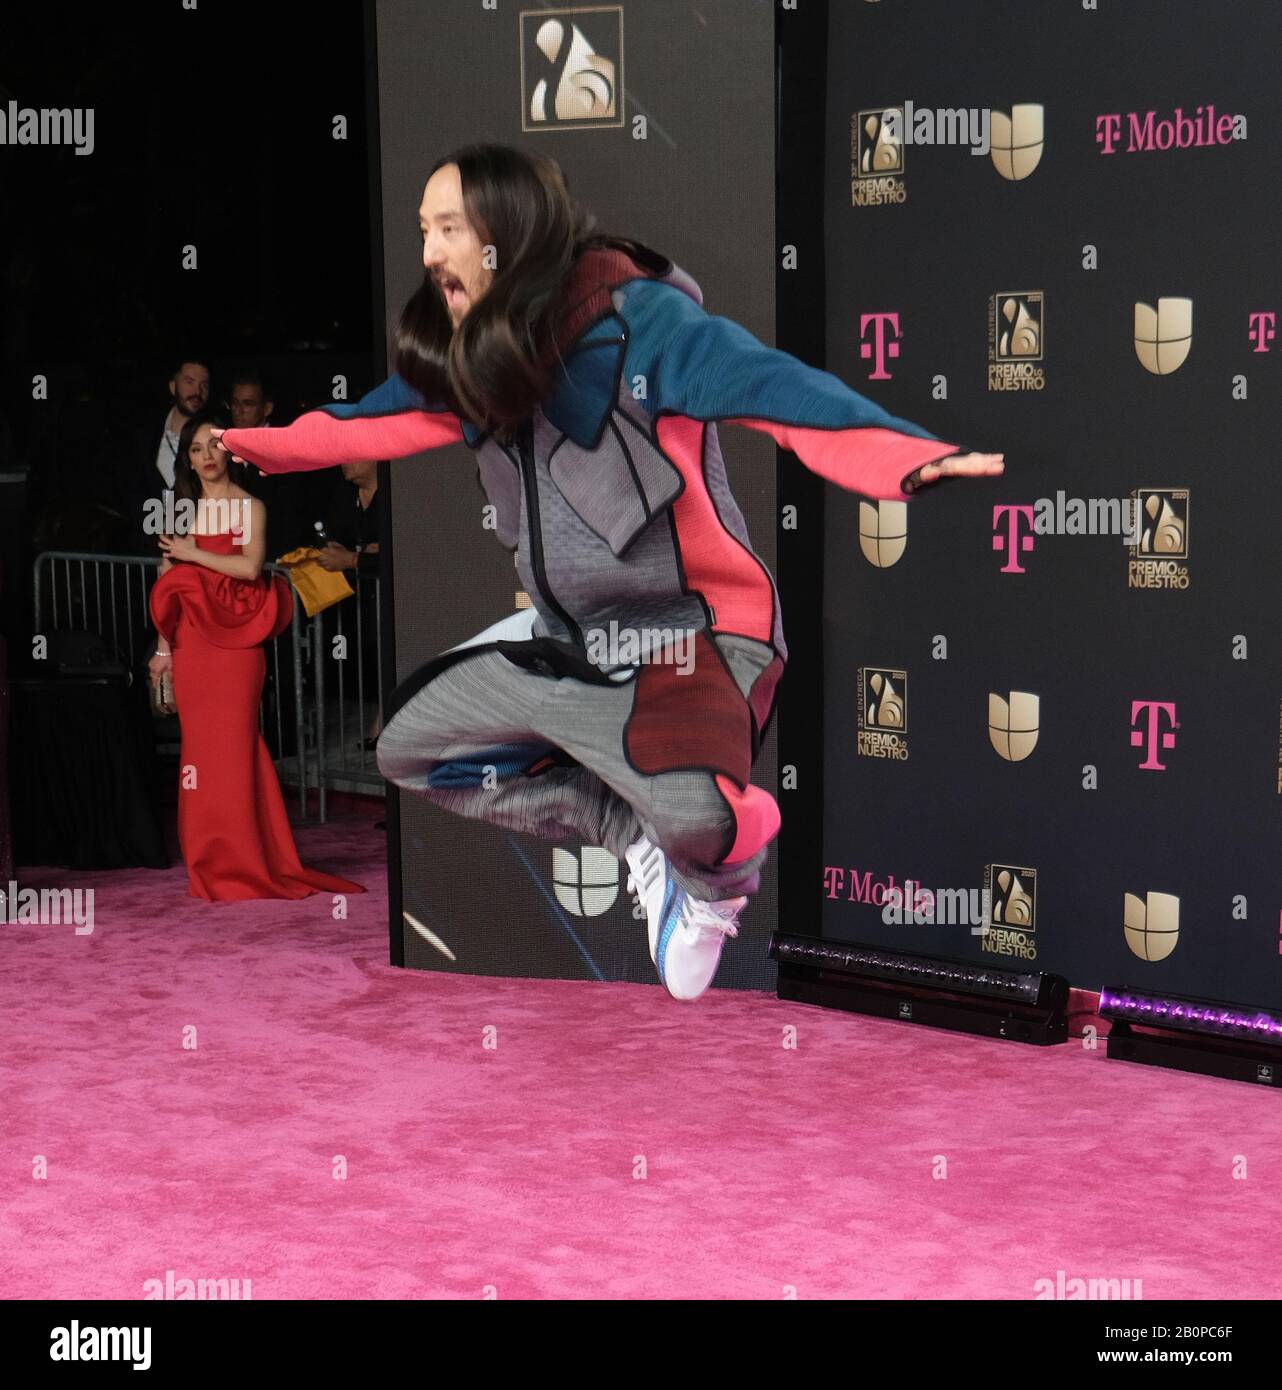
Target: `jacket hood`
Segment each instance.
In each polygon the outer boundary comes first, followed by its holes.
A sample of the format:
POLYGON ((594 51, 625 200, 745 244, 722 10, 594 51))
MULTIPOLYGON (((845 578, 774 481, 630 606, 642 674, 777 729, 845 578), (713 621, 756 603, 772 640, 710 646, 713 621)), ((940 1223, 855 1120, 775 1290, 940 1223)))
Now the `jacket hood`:
POLYGON ((630 242, 631 252, 617 247, 589 247, 579 255, 567 280, 557 341, 562 355, 574 345, 587 327, 612 309, 612 292, 620 285, 639 278, 653 278, 676 285, 701 306, 703 301, 700 288, 693 278, 674 264, 668 257, 640 243, 630 242))
MULTIPOLYGON (((627 344, 627 328, 614 293, 623 284, 645 277, 674 285, 702 306, 702 293, 696 281, 664 255, 634 240, 623 247, 587 247, 577 258, 565 283, 554 348, 549 348, 543 359, 553 372, 554 384, 551 393, 541 404, 544 415, 556 427, 582 447, 592 449, 598 445, 615 402, 627 344)), ((487 432, 464 420, 463 433, 469 445, 476 448, 487 432)))

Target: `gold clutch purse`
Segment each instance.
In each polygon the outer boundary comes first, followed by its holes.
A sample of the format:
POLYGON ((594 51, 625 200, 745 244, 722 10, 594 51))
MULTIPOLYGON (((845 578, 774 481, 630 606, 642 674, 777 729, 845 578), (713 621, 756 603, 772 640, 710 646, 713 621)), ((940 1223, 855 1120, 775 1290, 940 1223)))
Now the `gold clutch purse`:
POLYGON ((159 678, 152 686, 152 704, 154 713, 160 716, 167 716, 177 713, 173 691, 172 670, 164 670, 159 678))

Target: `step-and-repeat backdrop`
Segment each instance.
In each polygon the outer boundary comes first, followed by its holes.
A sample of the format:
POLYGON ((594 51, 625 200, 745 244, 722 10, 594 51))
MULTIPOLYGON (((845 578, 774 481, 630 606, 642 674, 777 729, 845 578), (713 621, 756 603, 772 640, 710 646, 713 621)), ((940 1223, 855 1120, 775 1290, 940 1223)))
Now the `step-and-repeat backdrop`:
MULTIPOLYGON (((728 315, 768 344, 773 338, 775 301, 774 104, 774 12, 769 0, 648 0, 643 4, 485 4, 480 0, 380 0, 377 5, 378 119, 386 306, 389 326, 423 276, 417 211, 429 169, 440 156, 465 143, 491 139, 547 153, 561 163, 573 196, 590 206, 604 226, 666 253, 700 284, 708 313, 728 315)), ((411 967, 475 973, 656 982, 640 906, 626 888, 627 867, 602 848, 566 841, 559 844, 453 816, 423 799, 403 792, 392 857, 393 956, 411 967)), ((396 677, 528 604, 512 560, 490 528, 472 451, 461 444, 391 464, 396 677)), ((758 431, 720 430, 728 474, 758 554, 773 566, 775 545, 774 444, 758 431)), ((765 948, 777 919, 774 855, 719 974, 717 986, 767 988, 775 976, 765 948)), ((770 729, 754 769, 754 782, 775 791, 775 732, 770 729)))
POLYGON ((1059 973, 1086 989, 1113 982, 1266 1005, 1281 1003, 1282 664, 1278 421, 1282 418, 1282 260, 1279 231, 1282 96, 1273 59, 1282 44, 1282 10, 1264 0, 1205 5, 1186 0, 975 0, 849 0, 831 7, 826 173, 829 370, 897 415, 967 448, 1006 453, 1002 479, 946 482, 903 506, 828 490, 825 513, 825 822, 822 898, 825 936, 1059 973))

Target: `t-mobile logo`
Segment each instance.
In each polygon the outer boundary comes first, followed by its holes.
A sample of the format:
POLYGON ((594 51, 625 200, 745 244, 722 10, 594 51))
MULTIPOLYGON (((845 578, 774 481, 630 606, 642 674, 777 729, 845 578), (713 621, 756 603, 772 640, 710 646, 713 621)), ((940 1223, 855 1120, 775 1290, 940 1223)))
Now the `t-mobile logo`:
POLYGON ((1034 540, 1032 533, 1034 510, 1031 505, 1002 504, 993 506, 992 521, 993 528, 992 547, 995 551, 1007 550, 1007 560, 1000 573, 1026 573, 1024 569, 1018 562, 1019 551, 1032 551, 1034 540), (1027 522, 1030 534, 1019 535, 1019 519, 1021 515, 1027 522), (1001 535, 1000 522, 1003 516, 1007 517, 1006 536, 1001 535))
POLYGON ((870 324, 873 332, 872 342, 862 340, 860 348, 861 358, 874 360, 875 369, 869 376, 868 380, 891 380, 891 374, 886 369, 886 358, 897 359, 901 353, 898 339, 902 336, 897 313, 869 313, 860 316, 860 337, 865 340, 870 324), (888 340, 888 329, 894 336, 888 340))
POLYGON ((1174 747, 1176 736, 1174 731, 1180 727, 1175 718, 1175 702, 1143 701, 1132 701, 1131 718, 1132 725, 1138 724, 1142 713, 1147 712, 1145 727, 1132 729, 1131 736, 1132 747, 1144 747, 1146 752, 1145 760, 1138 766, 1143 770, 1166 770, 1166 765, 1158 761, 1159 727, 1163 714, 1170 721, 1171 731, 1160 733, 1160 745, 1163 750, 1174 747))

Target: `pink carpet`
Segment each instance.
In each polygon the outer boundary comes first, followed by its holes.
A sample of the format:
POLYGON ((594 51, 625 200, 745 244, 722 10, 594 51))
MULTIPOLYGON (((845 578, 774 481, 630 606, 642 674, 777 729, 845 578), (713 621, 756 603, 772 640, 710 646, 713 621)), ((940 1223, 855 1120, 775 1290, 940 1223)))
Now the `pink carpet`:
POLYGON ((0 985, 0 1298, 142 1298, 147 1279, 249 1279, 253 1298, 483 1298, 728 1298, 1032 1298, 1039 1279, 1141 1279, 1143 1298, 1278 1297, 1282 1284, 1276 1256, 1282 1137, 1278 1094, 1246 1085, 1109 1062, 1079 1044, 1039 1050, 781 1003, 769 995, 720 992, 681 1006, 653 987, 475 978, 396 970, 386 964, 385 838, 371 812, 350 804, 327 826, 297 830, 302 860, 367 883, 346 921, 331 920, 328 899, 211 906, 186 899, 183 869, 89 875, 46 869, 23 875, 23 886, 94 887, 96 924, 89 937, 64 926, 6 926, 0 985), (795 1051, 780 1045, 787 1024, 799 1030, 795 1051), (37 1154, 48 1162, 47 1180, 32 1178, 37 1154))

